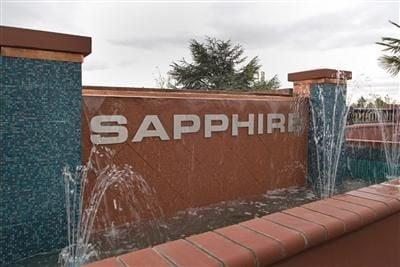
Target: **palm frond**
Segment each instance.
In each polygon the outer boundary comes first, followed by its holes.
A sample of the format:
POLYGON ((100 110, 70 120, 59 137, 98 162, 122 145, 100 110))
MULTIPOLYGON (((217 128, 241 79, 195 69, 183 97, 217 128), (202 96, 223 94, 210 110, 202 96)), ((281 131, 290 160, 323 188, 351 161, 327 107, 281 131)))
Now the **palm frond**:
POLYGON ((397 76, 399 74, 400 70, 400 57, 398 56, 391 56, 385 55, 381 57, 380 56, 379 61, 380 65, 389 73, 393 76, 397 76))
MULTIPOLYGON (((392 37, 382 37, 381 42, 377 42, 375 43, 383 47, 383 51, 392 53, 392 55, 384 55, 379 58, 379 64, 389 73, 393 76, 397 76, 399 74, 400 70, 400 39, 392 37)), ((400 29, 400 25, 392 21, 389 21, 390 23, 400 29)))
POLYGON ((395 26, 399 28, 400 28, 400 25, 390 20, 389 19, 389 23, 390 23, 395 26))

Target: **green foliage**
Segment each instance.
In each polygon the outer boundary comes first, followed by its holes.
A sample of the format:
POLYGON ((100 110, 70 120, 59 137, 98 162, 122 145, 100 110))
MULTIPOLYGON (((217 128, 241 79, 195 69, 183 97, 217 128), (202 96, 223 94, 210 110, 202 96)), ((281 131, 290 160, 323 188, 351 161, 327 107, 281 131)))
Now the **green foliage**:
POLYGON ((383 108, 387 106, 388 105, 384 100, 383 101, 381 97, 377 97, 375 100, 374 106, 377 108, 383 108))
MULTIPOLYGON (((390 55, 385 54, 379 58, 380 65, 389 73, 394 76, 398 75, 400 71, 400 39, 395 38, 391 37, 382 37, 382 41, 381 42, 377 42, 377 44, 383 46, 383 51, 392 53, 390 55)), ((388 21, 395 26, 400 29, 400 25, 395 23, 396 22, 388 21)))
POLYGON ((224 90, 264 90, 275 89, 279 86, 279 82, 276 76, 269 81, 265 81, 257 80, 256 76, 259 72, 261 66, 257 57, 252 58, 247 64, 244 63, 248 57, 243 56, 244 50, 241 45, 237 44, 234 45, 230 40, 226 41, 220 40, 213 38, 207 37, 205 43, 201 43, 195 40, 190 40, 190 50, 193 62, 189 63, 184 58, 177 62, 171 64, 172 70, 168 73, 174 81, 174 87, 179 88, 191 89, 224 90))
POLYGON ((262 91, 267 90, 276 89, 280 87, 280 82, 277 76, 276 74, 273 78, 267 81, 262 76, 260 80, 255 80, 251 88, 251 89, 257 91, 262 91))
POLYGON ((362 108, 364 108, 366 105, 367 101, 362 95, 357 101, 357 105, 355 106, 362 108))
POLYGON ((373 93, 370 97, 366 99, 363 95, 357 101, 357 102, 352 104, 352 107, 357 108, 386 108, 397 104, 397 100, 393 99, 388 95, 387 95, 382 98, 382 96, 374 94, 373 93))

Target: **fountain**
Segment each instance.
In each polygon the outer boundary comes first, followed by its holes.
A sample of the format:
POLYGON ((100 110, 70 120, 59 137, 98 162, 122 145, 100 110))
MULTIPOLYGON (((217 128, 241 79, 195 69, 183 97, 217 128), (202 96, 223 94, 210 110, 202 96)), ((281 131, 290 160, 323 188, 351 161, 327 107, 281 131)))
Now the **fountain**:
POLYGON ((368 108, 354 108, 349 117, 351 124, 347 126, 346 139, 347 137, 347 145, 346 152, 349 175, 354 178, 361 178, 370 183, 384 182, 384 180, 393 179, 399 176, 400 172, 400 140, 399 133, 400 129, 399 124, 399 107, 395 104, 384 107, 378 107, 370 103, 368 108))
MULTIPOLYGON (((79 266, 99 256, 105 251, 98 251, 96 245, 92 242, 101 240, 107 244, 101 250, 114 250, 118 249, 116 240, 127 232, 116 229, 115 224, 118 220, 126 221, 123 217, 128 216, 131 222, 139 226, 143 217, 149 218, 162 217, 162 210, 160 210, 154 190, 148 185, 141 175, 134 171, 132 167, 127 165, 119 166, 113 163, 114 151, 107 147, 93 146, 91 150, 88 164, 79 167, 73 172, 66 166, 62 173, 64 181, 68 232, 68 246, 61 251, 59 261, 62 266, 69 267, 79 266), (114 218, 109 218, 107 211, 103 211, 100 217, 98 212, 102 203, 107 190, 113 190, 115 197, 112 201, 114 208, 119 211, 122 217, 114 218), (96 224, 96 220, 107 232, 100 232, 100 226, 96 224), (91 179, 90 173, 94 174, 94 179, 91 179)), ((150 232, 157 236, 161 236, 160 231, 157 224, 150 224, 151 228, 150 232)), ((133 226, 125 225, 126 229, 133 226)))
POLYGON ((306 99, 309 103, 310 117, 308 135, 308 181, 314 188, 319 197, 324 198, 332 196, 335 192, 336 185, 341 182, 344 156, 344 136, 348 111, 346 104, 346 87, 347 79, 351 79, 351 73, 343 71, 323 70, 317 70, 300 73, 290 74, 288 79, 295 82, 294 92, 298 95, 299 99, 306 99), (312 77, 307 79, 306 77, 312 77))
POLYGON ((374 111, 377 116, 379 124, 379 128, 381 132, 381 139, 383 144, 383 148, 387 166, 386 171, 386 178, 390 180, 400 177, 400 105, 390 105, 390 109, 385 109, 375 108, 374 111))
POLYGON ((348 110, 345 104, 346 94, 346 88, 339 84, 333 85, 330 91, 320 85, 315 86, 311 92, 310 100, 311 120, 310 131, 314 148, 316 159, 312 164, 316 164, 315 177, 311 180, 320 197, 324 198, 332 196, 335 191, 336 182, 337 178, 339 163, 342 153, 342 148, 344 141, 344 135, 348 110))
MULTIPOLYGON (((314 193, 306 188, 288 188, 288 191, 270 191, 262 197, 242 198, 232 201, 224 201, 205 207, 191 207, 163 218, 163 211, 157 199, 155 190, 146 181, 128 162, 130 158, 124 153, 123 162, 116 160, 116 152, 107 145, 94 144, 90 150, 87 164, 76 169, 73 174, 67 167, 63 172, 68 222, 68 246, 62 250, 59 261, 64 267, 77 266, 103 258, 177 239, 198 233, 250 219, 255 216, 260 217, 275 211, 299 205, 316 199, 314 193), (150 240, 140 243, 138 236, 131 234, 139 231, 142 237, 150 240), (112 213, 106 206, 102 207, 103 202, 112 203, 112 213), (105 194, 110 190, 116 190, 114 194, 105 194), (218 220, 222 216, 225 220, 218 220), (129 242, 131 246, 125 246, 129 242)), ((293 99, 288 107, 297 112, 289 114, 303 114, 303 117, 289 117, 287 132, 298 138, 303 138, 307 124, 304 114, 304 108, 309 103, 310 118, 309 123, 309 149, 308 154, 309 180, 319 198, 325 198, 337 193, 337 179, 343 151, 344 132, 348 110, 346 106, 346 75, 341 72, 336 72, 335 82, 311 84, 309 97, 300 96, 293 99)), ((118 107, 118 113, 123 104, 117 104, 113 101, 110 108, 118 107)), ((86 99, 86 108, 92 103, 98 103, 93 99, 86 99)), ((93 115, 85 113, 87 118, 93 115)), ((298 167, 304 169, 304 163, 298 167)), ((105 102, 101 99, 103 107, 105 102)))
MULTIPOLYGON (((331 196, 340 177, 344 121, 347 110, 345 106, 345 82, 351 73, 322 69, 290 74, 295 94, 298 82, 308 85, 308 96, 297 100, 289 94, 170 91, 125 88, 82 88, 81 63, 91 51, 91 38, 1 26, 1 70, 5 78, 0 80, 6 101, 1 110, 3 145, 1 150, 5 168, 1 168, 0 266, 56 266, 60 247, 59 265, 73 267, 109 257, 113 260, 145 259, 143 251, 150 257, 168 257, 171 251, 160 251, 174 244, 182 245, 176 257, 187 256, 185 260, 210 259, 201 247, 213 250, 227 248, 212 255, 220 258, 219 263, 258 265, 257 258, 273 264, 285 256, 298 255, 310 245, 317 245, 346 233, 347 237, 364 224, 383 219, 380 235, 374 229, 364 234, 375 241, 382 237, 392 237, 398 221, 390 219, 389 215, 399 211, 397 180, 315 202, 316 197, 306 184, 306 175, 321 197, 331 196), (97 121, 101 126, 92 134, 89 119, 101 115, 119 119, 108 121, 97 121), (151 124, 145 124, 142 138, 135 139, 136 132, 146 117, 151 124), (60 186, 59 171, 63 167, 64 187, 60 186), (89 105, 88 115, 81 108, 86 100, 89 105), (106 145, 95 140, 114 140, 106 145), (75 168, 70 166, 81 164, 82 159, 88 164, 75 168), (210 239, 222 245, 209 246, 210 239), (168 245, 157 245, 172 240, 168 245), (197 127, 198 118, 203 123, 197 127)), ((379 260, 398 257, 398 250, 388 257, 385 253, 397 247, 386 240, 379 243, 379 260)), ((399 158, 388 145, 386 151, 388 161, 395 167, 399 158)), ((337 257, 337 259, 363 259, 359 257, 337 257)), ((396 175, 392 167, 387 177, 396 175)), ((360 247, 376 243, 361 242, 360 247)), ((382 263, 375 266, 391 266, 382 263)), ((333 250, 327 249, 328 256, 333 250)))

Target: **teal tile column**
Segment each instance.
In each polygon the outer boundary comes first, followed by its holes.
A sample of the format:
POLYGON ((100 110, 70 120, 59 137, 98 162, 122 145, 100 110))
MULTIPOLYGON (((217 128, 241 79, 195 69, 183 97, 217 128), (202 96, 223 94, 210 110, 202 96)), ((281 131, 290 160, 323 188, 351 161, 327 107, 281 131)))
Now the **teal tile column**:
MULTIPOLYGON (((0 153, 1 157, 0 182, 0 266, 12 265, 24 258, 62 248, 66 245, 66 223, 63 180, 61 174, 62 168, 67 165, 74 167, 81 164, 80 154, 81 74, 81 62, 69 62, 68 41, 73 48, 74 40, 65 35, 2 27, 0 66, 0 132, 1 138, 0 153), (37 50, 42 47, 46 49, 45 58, 38 58, 30 50, 37 50), (44 35, 47 39, 46 44, 55 46, 51 53, 45 45, 40 43, 44 35), (62 43, 68 45, 63 48, 56 44, 60 38, 64 38, 62 43), (9 46, 19 47, 10 54, 7 50, 9 46), (29 50, 25 58, 26 50, 22 51, 21 47, 29 50), (57 54, 56 61, 50 57, 57 54)), ((76 58, 75 53, 85 54, 70 47, 72 58, 76 58)))
POLYGON ((345 71, 339 71, 331 69, 318 69, 314 70, 288 74, 288 80, 294 82, 294 87, 293 92, 300 97, 308 98, 310 115, 308 134, 307 177, 308 182, 315 187, 316 191, 323 197, 328 196, 335 185, 340 183, 346 174, 345 139, 345 131, 347 111, 346 102, 346 92, 347 88, 346 81, 351 78, 351 72, 345 71))

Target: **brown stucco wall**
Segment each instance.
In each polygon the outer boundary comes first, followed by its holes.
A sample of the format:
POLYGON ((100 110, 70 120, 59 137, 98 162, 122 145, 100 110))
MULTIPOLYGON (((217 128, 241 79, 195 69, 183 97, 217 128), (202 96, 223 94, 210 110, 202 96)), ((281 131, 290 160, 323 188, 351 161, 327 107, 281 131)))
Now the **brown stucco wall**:
MULTIPOLYGON (((179 210, 262 193, 272 189, 305 184, 307 131, 306 127, 308 119, 307 104, 303 102, 298 103, 294 97, 199 93, 126 91, 108 90, 102 91, 90 90, 83 93, 82 134, 82 148, 83 162, 87 161, 91 147, 90 134, 88 123, 93 116, 101 114, 119 114, 125 116, 128 122, 127 126, 129 134, 128 140, 122 144, 105 145, 114 151, 113 162, 119 166, 127 164, 140 174, 153 189, 163 213, 168 216, 179 210), (300 112, 304 129, 299 133, 281 133, 276 130, 272 133, 257 134, 257 117, 255 121, 255 135, 248 136, 247 128, 239 128, 238 136, 231 136, 231 114, 239 114, 239 120, 247 120, 248 113, 283 113, 286 117, 289 112, 300 112), (198 133, 184 134, 180 140, 161 141, 158 137, 146 138, 137 143, 131 141, 145 115, 158 115, 170 137, 173 137, 173 114, 196 114, 200 116, 202 125, 198 133), (227 132, 214 132, 211 138, 204 138, 204 114, 227 114, 230 123, 227 132)), ((113 208, 112 198, 114 193, 112 189, 106 192, 106 204, 100 207, 100 213, 107 209, 110 216, 117 219, 120 213, 113 208)), ((91 180, 95 179, 95 175, 90 172, 91 180)))

